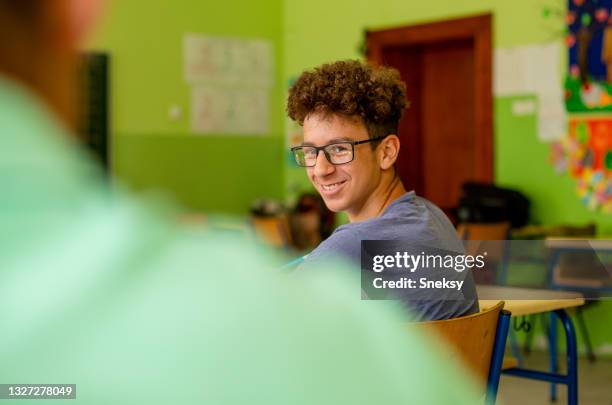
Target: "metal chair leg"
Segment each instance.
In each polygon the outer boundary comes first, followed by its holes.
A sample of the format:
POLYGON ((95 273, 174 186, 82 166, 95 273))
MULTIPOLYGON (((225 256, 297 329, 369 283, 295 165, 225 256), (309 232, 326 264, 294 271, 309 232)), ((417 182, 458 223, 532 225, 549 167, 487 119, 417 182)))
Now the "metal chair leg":
MULTIPOLYGON (((558 371, 557 346, 557 327, 555 315, 554 313, 550 313, 549 318, 548 334, 549 342, 549 352, 550 356, 549 361, 549 371, 557 375, 558 371)), ((550 401, 555 402, 557 399, 557 385, 554 383, 550 383, 550 401)))
POLYGON ((557 310, 555 313, 561 321, 566 334, 567 360, 567 379, 568 405, 576 405, 578 402, 578 369, 577 346, 576 333, 572 322, 569 316, 564 310, 557 310))
POLYGON ((514 358, 516 358, 518 362, 519 367, 523 367, 523 360, 520 349, 519 348, 518 340, 516 332, 513 328, 510 328, 509 333, 508 339, 510 344, 510 350, 514 358))
POLYGON ((531 352, 531 348, 533 340, 533 338, 535 334, 535 329, 538 317, 538 315, 536 314, 531 314, 533 315, 529 315, 529 321, 528 321, 531 325, 532 326, 530 330, 526 333, 525 339, 523 345, 523 353, 528 356, 531 352))
POLYGON ((595 362, 596 358, 594 353, 593 348, 583 315, 583 311, 581 307, 577 307, 576 310, 576 318, 578 326, 581 335, 585 343, 588 360, 592 363, 595 362))

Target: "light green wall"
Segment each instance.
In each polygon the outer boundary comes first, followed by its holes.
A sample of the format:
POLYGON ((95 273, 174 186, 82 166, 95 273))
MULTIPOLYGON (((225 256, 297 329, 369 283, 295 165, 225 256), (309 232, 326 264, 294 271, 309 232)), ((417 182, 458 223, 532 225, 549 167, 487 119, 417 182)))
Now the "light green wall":
POLYGON ((285 0, 284 18, 285 38, 285 61, 288 74, 295 74, 305 67, 313 66, 328 61, 344 58, 355 58, 359 56, 358 50, 363 38, 363 29, 373 29, 424 22, 491 12, 494 16, 494 41, 497 46, 509 46, 536 42, 549 41, 558 31, 560 23, 555 24, 542 18, 542 5, 548 3, 552 5, 561 4, 557 1, 537 2, 530 0, 457 0, 453 1, 439 0, 432 0, 424 2, 397 0, 382 0, 376 3, 366 0, 338 0, 334 1, 314 0, 306 2, 298 0, 285 0))
POLYGON ((235 213, 244 213, 253 199, 260 197, 282 198, 284 194, 282 147, 283 142, 282 75, 283 68, 282 27, 282 0, 250 1, 246 0, 200 1, 176 0, 172 1, 118 0, 112 3, 110 11, 89 48, 108 51, 112 59, 111 77, 113 150, 113 171, 130 185, 138 189, 154 188, 170 192, 189 209, 235 213), (266 136, 250 137, 232 135, 204 136, 189 136, 189 86, 183 81, 182 42, 183 34, 189 32, 231 37, 262 38, 271 40, 275 48, 277 85, 272 89, 270 133, 266 136), (183 116, 177 121, 169 120, 168 111, 173 104, 183 108, 183 116))

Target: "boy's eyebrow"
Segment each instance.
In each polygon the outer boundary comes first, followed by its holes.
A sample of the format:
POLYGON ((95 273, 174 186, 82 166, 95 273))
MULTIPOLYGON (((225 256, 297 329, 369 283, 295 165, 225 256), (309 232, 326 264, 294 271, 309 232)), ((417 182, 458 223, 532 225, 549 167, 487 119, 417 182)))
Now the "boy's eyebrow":
MULTIPOLYGON (((351 138, 347 137, 342 137, 338 138, 334 138, 330 140, 327 144, 323 145, 324 146, 330 144, 341 142, 351 142, 355 141, 351 138)), ((298 146, 317 146, 310 142, 309 142, 303 142, 298 146)))
POLYGON ((341 137, 339 138, 335 138, 331 140, 330 139, 330 143, 345 142, 350 141, 348 142, 352 142, 355 140, 349 137, 341 137))

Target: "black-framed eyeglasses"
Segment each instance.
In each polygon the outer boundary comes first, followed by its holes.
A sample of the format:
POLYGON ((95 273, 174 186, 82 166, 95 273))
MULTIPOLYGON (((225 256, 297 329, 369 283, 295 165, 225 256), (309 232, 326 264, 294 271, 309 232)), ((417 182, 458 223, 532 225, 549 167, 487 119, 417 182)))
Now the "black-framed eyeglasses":
POLYGON ((346 141, 336 142, 325 145, 319 147, 315 146, 300 146, 292 147, 291 150, 297 164, 303 167, 312 167, 316 165, 317 158, 320 151, 322 150, 328 162, 334 165, 339 165, 348 163, 354 160, 354 146, 357 145, 381 140, 387 137, 387 135, 377 137, 361 141, 346 141))

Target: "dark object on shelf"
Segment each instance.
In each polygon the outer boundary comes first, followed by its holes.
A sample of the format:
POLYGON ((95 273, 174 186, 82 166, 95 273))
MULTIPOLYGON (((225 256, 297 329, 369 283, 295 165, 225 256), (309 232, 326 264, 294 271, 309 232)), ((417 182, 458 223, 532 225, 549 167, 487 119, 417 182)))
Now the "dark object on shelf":
POLYGON ((462 194, 457 211, 457 215, 459 222, 480 223, 488 223, 509 221, 513 227, 521 227, 528 223, 529 217, 530 202, 523 194, 515 190, 501 188, 490 184, 471 182, 465 182, 462 187, 462 194))
POLYGON ((78 126, 79 134, 84 143, 108 174, 109 168, 109 102, 110 98, 109 91, 109 55, 102 53, 91 53, 83 54, 80 69, 81 79, 79 93, 81 100, 80 104, 81 108, 78 126))

